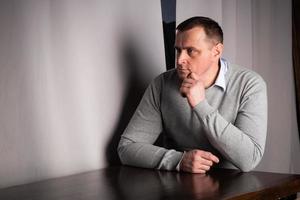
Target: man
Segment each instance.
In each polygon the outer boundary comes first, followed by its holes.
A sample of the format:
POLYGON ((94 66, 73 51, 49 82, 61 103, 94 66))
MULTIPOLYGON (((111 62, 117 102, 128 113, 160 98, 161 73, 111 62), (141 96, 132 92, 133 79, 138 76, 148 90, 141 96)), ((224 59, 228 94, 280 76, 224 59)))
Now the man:
POLYGON ((223 47, 223 32, 219 25, 210 18, 202 17, 193 17, 178 25, 175 44, 177 68, 163 73, 154 80, 147 89, 136 111, 121 138, 118 149, 119 156, 123 164, 141 167, 168 170, 175 170, 196 173, 205 173, 213 166, 228 168, 238 168, 242 171, 250 171, 259 163, 263 155, 265 145, 267 124, 267 104, 266 85, 262 78, 254 72, 234 65, 221 58, 223 47), (153 145, 161 133, 165 141, 163 147, 153 145))

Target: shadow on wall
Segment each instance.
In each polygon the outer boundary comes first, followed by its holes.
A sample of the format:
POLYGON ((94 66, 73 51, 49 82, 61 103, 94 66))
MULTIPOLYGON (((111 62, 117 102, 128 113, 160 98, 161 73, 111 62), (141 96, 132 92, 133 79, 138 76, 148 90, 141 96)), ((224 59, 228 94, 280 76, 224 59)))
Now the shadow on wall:
POLYGON ((135 47, 133 42, 129 42, 132 40, 125 40, 123 47, 121 50, 122 69, 123 67, 122 73, 125 77, 127 89, 126 87, 125 91, 123 105, 122 105, 119 119, 114 130, 111 135, 112 135, 106 147, 106 151, 105 153, 107 161, 109 165, 116 165, 121 163, 117 151, 117 147, 121 136, 126 127, 135 111, 140 101, 147 86, 146 81, 140 79, 140 67, 150 67, 140 59, 139 52, 137 48, 135 47))

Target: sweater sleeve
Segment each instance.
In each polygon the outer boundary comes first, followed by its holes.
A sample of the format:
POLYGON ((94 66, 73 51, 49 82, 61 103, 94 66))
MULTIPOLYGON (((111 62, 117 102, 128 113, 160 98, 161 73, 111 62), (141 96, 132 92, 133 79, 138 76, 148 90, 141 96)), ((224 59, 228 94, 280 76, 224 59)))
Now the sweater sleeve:
POLYGON ((215 109, 205 100, 199 103, 194 109, 194 110, 205 128, 207 137, 212 145, 228 160, 242 171, 249 171, 256 167, 256 166, 260 161, 263 155, 265 145, 267 130, 267 98, 266 83, 260 78, 258 78, 253 81, 253 80, 244 87, 237 116, 234 124, 230 123, 224 119, 216 109, 215 109))
POLYGON ((168 170, 176 170, 176 167, 182 157, 182 153, 174 150, 170 150, 160 147, 153 145, 156 140, 162 131, 162 121, 160 109, 160 99, 161 81, 158 77, 151 83, 145 92, 143 97, 139 105, 130 121, 121 138, 118 148, 118 152, 120 159, 123 164, 147 168, 154 168, 168 170))

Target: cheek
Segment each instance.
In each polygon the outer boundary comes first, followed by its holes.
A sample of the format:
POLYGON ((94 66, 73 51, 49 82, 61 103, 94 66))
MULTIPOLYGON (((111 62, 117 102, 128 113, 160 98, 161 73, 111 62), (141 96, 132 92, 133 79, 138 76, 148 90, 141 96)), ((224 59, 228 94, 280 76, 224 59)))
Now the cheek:
POLYGON ((211 63, 211 58, 207 56, 208 57, 202 57, 194 61, 196 62, 193 63, 193 67, 192 71, 194 71, 196 73, 201 74, 206 71, 207 71, 207 69, 211 66, 212 62, 211 63))

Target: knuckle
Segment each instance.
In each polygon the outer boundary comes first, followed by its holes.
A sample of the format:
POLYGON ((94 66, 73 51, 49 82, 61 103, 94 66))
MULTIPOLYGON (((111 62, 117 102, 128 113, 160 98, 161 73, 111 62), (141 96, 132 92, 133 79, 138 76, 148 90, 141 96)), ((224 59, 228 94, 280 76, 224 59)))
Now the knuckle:
POLYGON ((209 152, 205 152, 205 156, 210 157, 211 157, 212 154, 209 152))
POLYGON ((199 154, 200 155, 202 151, 200 150, 194 150, 195 154, 199 154))
POLYGON ((192 172, 196 172, 200 170, 197 168, 192 168, 192 172))
POLYGON ((197 150, 193 150, 190 152, 194 155, 198 154, 197 153, 197 150))
POLYGON ((197 163, 193 162, 192 161, 191 166, 194 170, 196 168, 196 164, 197 163))
POLYGON ((193 164, 195 163, 196 159, 194 156, 190 158, 192 159, 191 160, 193 164))

